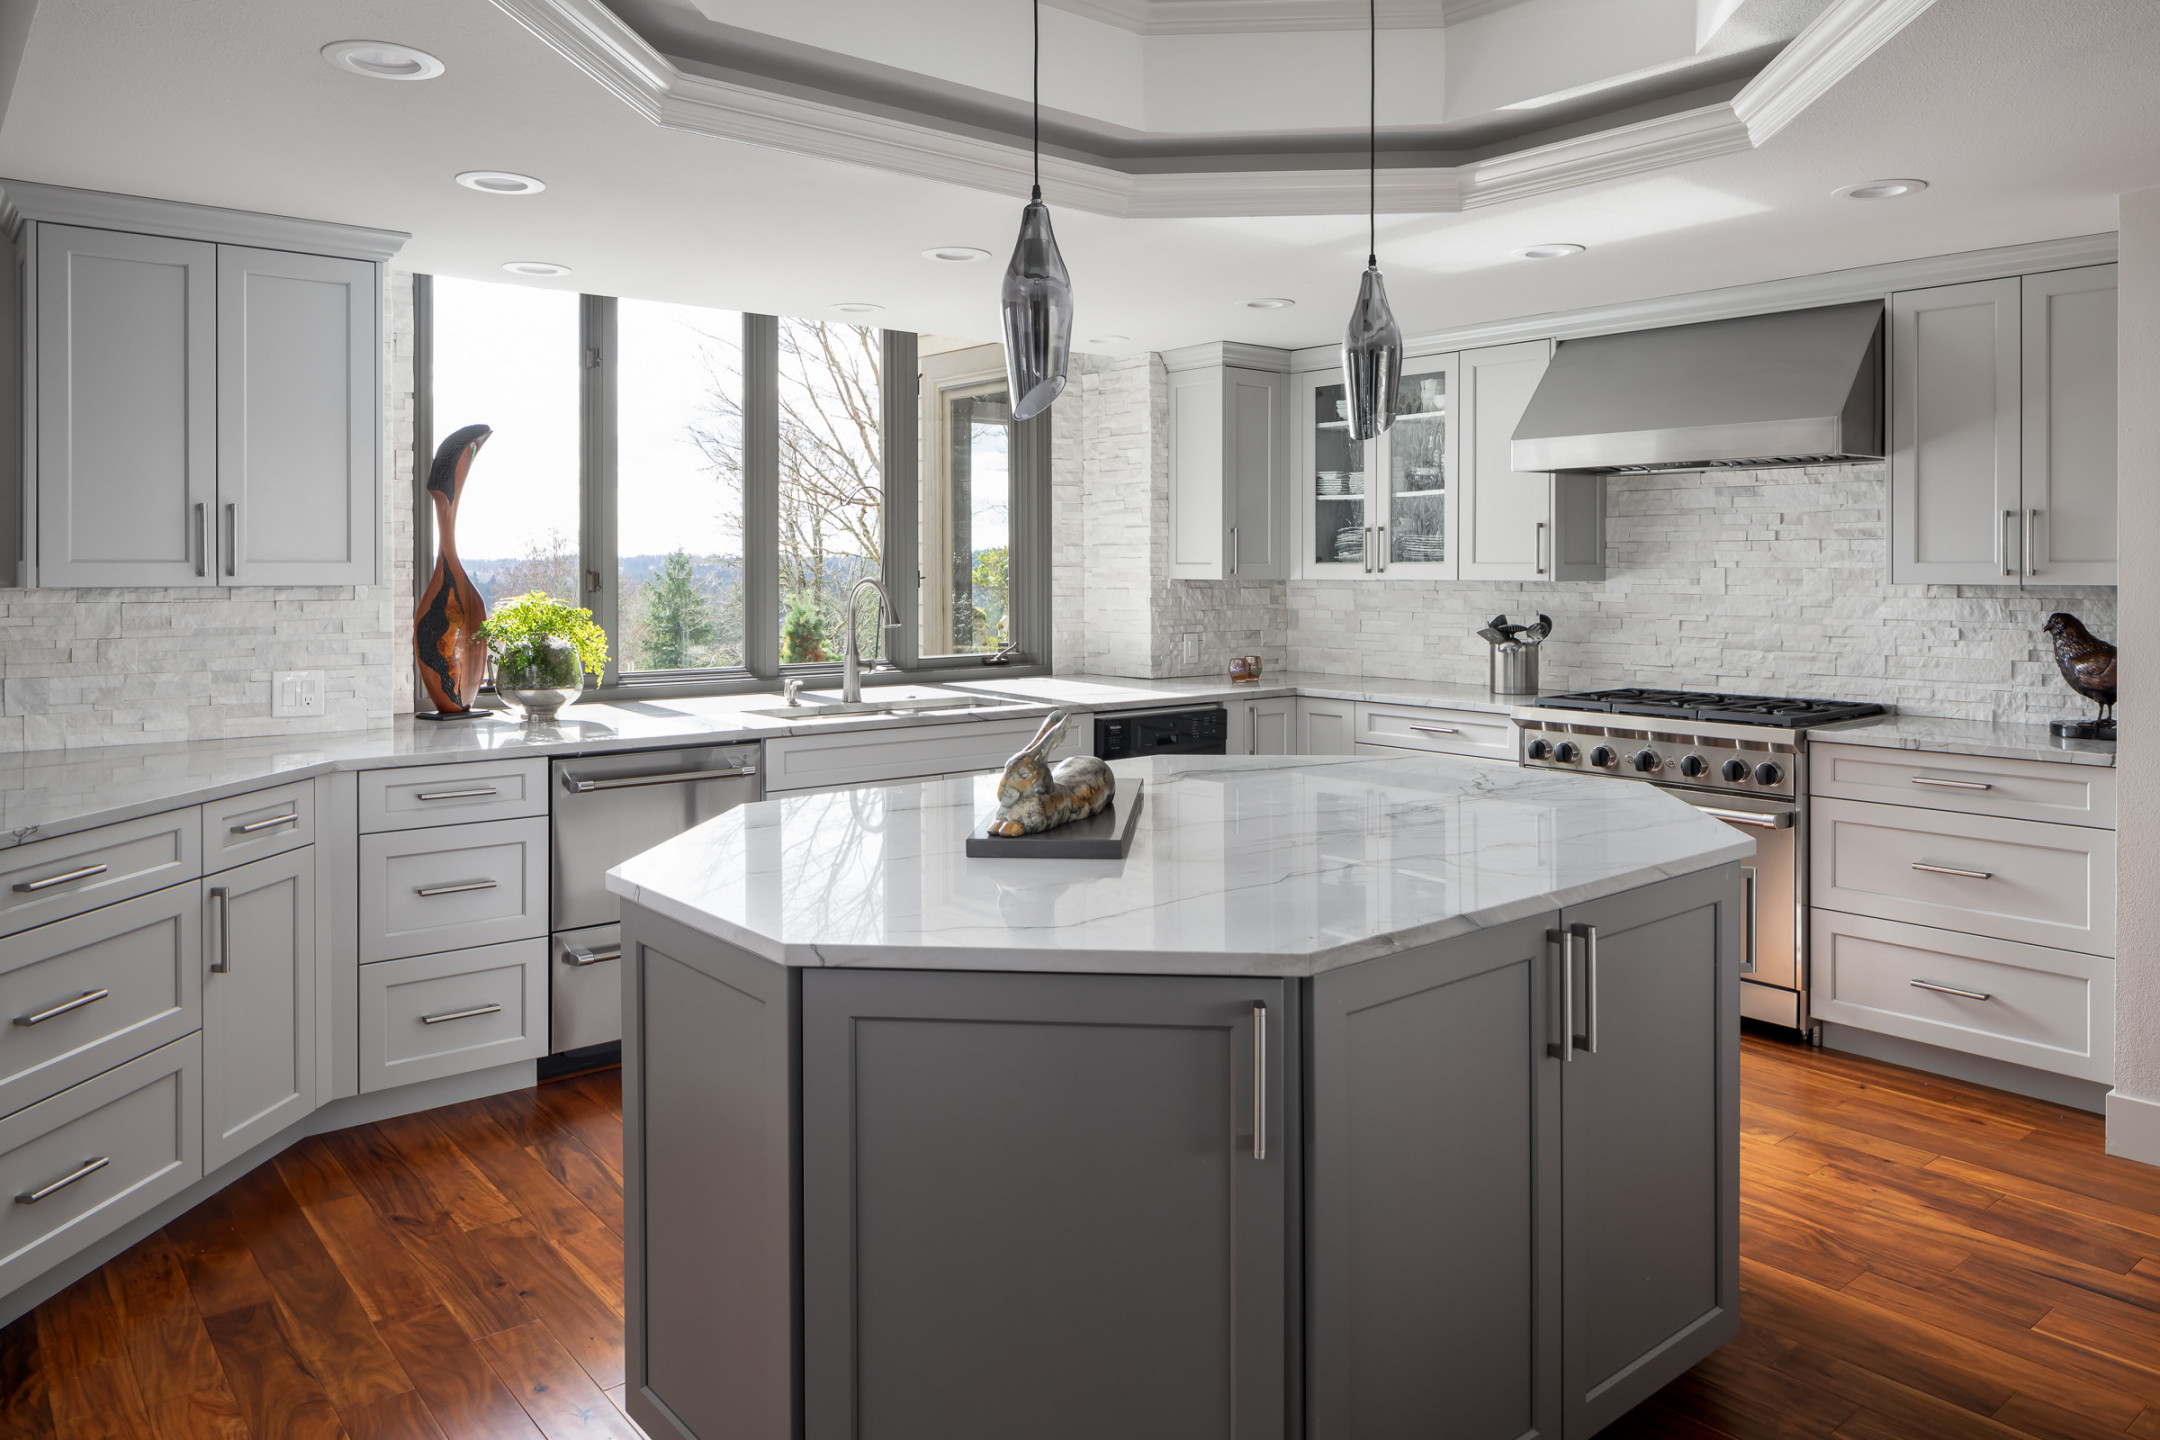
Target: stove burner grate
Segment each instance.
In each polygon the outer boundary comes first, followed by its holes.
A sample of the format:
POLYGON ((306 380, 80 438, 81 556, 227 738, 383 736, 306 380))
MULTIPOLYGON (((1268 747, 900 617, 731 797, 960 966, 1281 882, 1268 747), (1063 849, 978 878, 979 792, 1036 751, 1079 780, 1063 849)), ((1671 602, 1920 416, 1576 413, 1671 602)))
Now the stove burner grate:
POLYGON ((1755 696, 1632 687, 1618 688, 1542 697, 1535 703, 1541 708, 1590 711, 1641 717, 1760 725, 1793 728, 1864 718, 1885 713, 1880 704, 1786 697, 1755 696))

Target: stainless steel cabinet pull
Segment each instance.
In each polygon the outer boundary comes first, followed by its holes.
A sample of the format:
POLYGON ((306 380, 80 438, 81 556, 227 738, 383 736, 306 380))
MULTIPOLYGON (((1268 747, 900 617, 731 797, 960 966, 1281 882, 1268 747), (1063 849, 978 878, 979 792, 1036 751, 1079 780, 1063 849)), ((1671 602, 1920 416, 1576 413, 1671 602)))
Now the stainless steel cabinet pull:
POLYGON ((1363 532, 1363 556, 1365 573, 1374 573, 1374 534, 1373 527, 1367 526, 1363 532))
POLYGON ((236 577, 237 554, 239 547, 239 531, 237 515, 238 502, 229 502, 225 507, 227 519, 228 545, 225 554, 225 574, 229 577, 236 577))
POLYGON ((195 552, 196 556, 195 573, 199 578, 207 575, 207 548, 206 503, 197 501, 194 506, 195 552))
POLYGON ((432 801, 496 796, 499 792, 496 787, 487 786, 445 791, 417 792, 416 799, 423 801, 432 801))
POLYGON ((1235 576, 1238 571, 1239 558, 1238 549, 1238 527, 1232 526, 1230 532, 1229 540, 1230 562, 1230 575, 1235 576))
POLYGON ((1462 733, 1460 729, 1456 727, 1411 724, 1406 728, 1418 733, 1454 735, 1462 733))
POLYGON ((107 1167, 110 1163, 110 1157, 100 1156, 87 1161, 71 1173, 36 1190, 18 1194, 14 1197, 17 1204, 34 1204, 107 1167))
POLYGON ((1940 866, 1919 862, 1912 862, 1910 868, 1915 871, 1982 880, 1992 878, 1992 872, 1953 867, 1940 866))
POLYGON ((459 1011, 421 1016, 421 1023, 430 1025, 467 1018, 471 1018, 499 1012, 504 1008, 500 1003, 492 1003, 459 1011))
POLYGON ((1377 527, 1378 539, 1377 562, 1379 571, 1385 572, 1388 566, 1389 560, 1387 533, 1387 526, 1383 524, 1377 527))
POLYGON ((1266 1159, 1266 1005, 1256 1001, 1251 1009, 1254 1031, 1253 1052, 1254 1060, 1253 1083, 1254 1117, 1253 1158, 1260 1161, 1266 1159))
POLYGON ((564 962, 576 968, 621 959, 622 947, 618 944, 612 947, 604 947, 593 949, 565 945, 564 962))
POLYGON ((1548 944, 1556 947, 1559 955, 1560 1001, 1560 1040, 1547 1043, 1548 1056, 1571 1063, 1573 1050, 1573 934, 1566 930, 1548 930, 1546 937, 1548 944))
POLYGON ((74 999, 36 1013, 14 1017, 12 1022, 15 1026, 28 1027, 75 1011, 107 998, 110 993, 109 989, 100 988, 86 993, 74 999))
POLYGON ((1758 872, 1756 867, 1742 867, 1741 871, 1744 883, 1746 926, 1744 951, 1741 968, 1743 974, 1752 974, 1757 970, 1759 928, 1758 885, 1758 872))
POLYGON ((414 893, 419 896, 428 897, 485 890, 497 888, 500 882, 493 879, 476 879, 436 886, 416 888, 414 893))
POLYGON ((2036 524, 2041 512, 2036 508, 2027 510, 2024 532, 2024 553, 2027 576, 2038 576, 2040 571, 2035 544, 2035 534, 2036 524))
POLYGON ((1587 1053, 1594 1056, 1598 1053, 1599 1007, 1599 962, 1596 926, 1586 924, 1577 924, 1569 927, 1572 933, 1581 937, 1585 943, 1587 996, 1583 1047, 1587 1053))
POLYGON ((2004 510, 2002 528, 1998 538, 2000 549, 2002 575, 2013 576, 2018 572, 2012 549, 2017 512, 2012 510, 2004 510))
POLYGON ((562 773, 561 784, 566 791, 581 794, 629 787, 696 782, 719 779, 751 777, 759 773, 755 765, 694 771, 660 772, 595 779, 583 779, 566 771, 562 773))
POLYGON ((1993 996, 1989 993, 1975 991, 1924 980, 1914 979, 1908 983, 1913 987, 1933 992, 1982 1001, 1991 1001, 1993 996))
POLYGON ((1544 575, 1548 573, 1548 567, 1546 547, 1548 530, 1548 522, 1537 522, 1535 528, 1535 574, 1544 575))
POLYGON ((12 887, 16 893, 36 893, 60 885, 75 881, 94 877, 108 872, 109 866, 105 864, 97 864, 32 881, 14 883, 12 887))
POLYGON ((1780 812, 1768 814, 1711 807, 1698 807, 1703 814, 1732 823, 1760 828, 1778 829, 1791 827, 1794 819, 1792 812, 1780 812))
POLYGON ((1963 781, 1940 779, 1913 775, 1909 780, 1911 784, 1928 787, 1961 789, 1985 791, 1990 790, 1993 786, 1988 782, 1963 781))
POLYGON ((217 939, 214 959, 208 969, 213 973, 230 973, 229 891, 227 887, 219 886, 210 888, 208 895, 216 921, 217 939))
POLYGON ((291 813, 230 827, 231 833, 244 835, 257 833, 282 826, 298 824, 300 819, 297 813, 291 813))

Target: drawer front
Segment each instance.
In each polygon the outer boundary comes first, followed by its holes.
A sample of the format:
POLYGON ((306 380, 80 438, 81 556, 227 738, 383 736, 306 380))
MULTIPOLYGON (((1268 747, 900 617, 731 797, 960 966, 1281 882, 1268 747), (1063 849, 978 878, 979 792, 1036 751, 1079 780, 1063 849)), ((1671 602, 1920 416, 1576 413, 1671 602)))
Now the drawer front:
POLYGON ((314 838, 314 782, 304 781, 211 802, 201 807, 204 873, 215 872, 311 844, 314 838))
POLYGON ((2100 1082, 2112 1082, 2112 962, 2105 958, 1818 909, 1812 917, 1813 1016, 1965 1052, 2100 1082))
POLYGON ((200 1037, 193 1033, 0 1121, 0 1292, 8 1292, 200 1179, 200 1037))
POLYGON ((548 915, 547 884, 548 825, 542 818, 362 835, 360 843, 361 958, 363 963, 545 935, 548 915))
POLYGON ((10 1114, 200 1028, 203 930, 200 887, 191 881, 13 937, 0 950, 0 1013, 9 1023, 0 1026, 0 1114, 10 1114))
MULTIPOLYGON (((1006 761, 1040 729, 1042 716, 1024 720, 972 722, 849 735, 786 737, 765 742, 766 794, 878 783, 1002 768, 1006 761)), ((1090 732, 1077 724, 1067 733, 1067 740, 1090 732)))
POLYGON ((547 1052, 547 941, 536 939, 361 966, 361 1091, 373 1091, 539 1057, 547 1052))
POLYGON ((1840 800, 1824 800, 1813 805, 1811 903, 1824 908, 2098 955, 2113 955, 2115 944, 2115 838, 2112 831, 1840 800))
POLYGON ((1357 707, 1357 743, 1402 749, 1513 760, 1518 759, 1518 730, 1506 715, 1442 708, 1408 707, 1360 703, 1357 707))
POLYGON ((622 999, 621 928, 618 923, 556 933, 552 938, 550 976, 550 1053, 557 1053, 622 1039, 622 999))
POLYGON ((2113 829, 2116 823, 2115 772, 2112 768, 2067 763, 1964 756, 1818 742, 1809 745, 1811 790, 1815 796, 1887 803, 1931 809, 2113 829))
POLYGON ((189 808, 0 850, 0 935, 7 935, 198 877, 202 872, 201 823, 197 808, 189 808))
POLYGON ((547 815, 547 762, 543 759, 452 764, 361 772, 358 777, 360 829, 363 833, 547 815))

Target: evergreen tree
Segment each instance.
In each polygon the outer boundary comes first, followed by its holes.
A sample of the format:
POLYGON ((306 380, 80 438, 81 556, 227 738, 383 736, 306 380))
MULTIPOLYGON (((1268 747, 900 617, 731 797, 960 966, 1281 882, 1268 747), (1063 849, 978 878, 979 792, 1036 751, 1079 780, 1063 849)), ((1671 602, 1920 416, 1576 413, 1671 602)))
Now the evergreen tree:
POLYGON ((642 668, 656 670, 684 668, 704 663, 696 654, 699 648, 710 644, 714 636, 714 616, 710 600, 698 584, 688 553, 678 550, 667 556, 658 574, 642 589, 642 668))
POLYGON ((831 642, 831 626, 811 594, 799 592, 789 597, 782 629, 782 663, 810 663, 830 660, 826 649, 831 642))

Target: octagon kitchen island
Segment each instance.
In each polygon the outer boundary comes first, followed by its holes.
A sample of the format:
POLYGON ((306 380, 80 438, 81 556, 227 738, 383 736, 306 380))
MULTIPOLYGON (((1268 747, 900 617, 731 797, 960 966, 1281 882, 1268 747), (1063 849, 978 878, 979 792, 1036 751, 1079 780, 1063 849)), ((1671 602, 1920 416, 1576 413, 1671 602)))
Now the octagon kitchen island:
POLYGON ((1354 1440, 1586 1438, 1737 1333, 1738 998, 1746 837, 1655 789, 1448 758, 1197 757, 1118 762, 1121 791, 1146 781, 1139 835, 1125 860, 969 859, 963 841, 990 807, 994 775, 794 797, 739 808, 617 868, 609 883, 624 902, 629 1413, 653 1436, 722 1440, 1354 1440))

